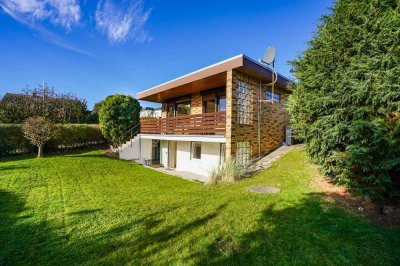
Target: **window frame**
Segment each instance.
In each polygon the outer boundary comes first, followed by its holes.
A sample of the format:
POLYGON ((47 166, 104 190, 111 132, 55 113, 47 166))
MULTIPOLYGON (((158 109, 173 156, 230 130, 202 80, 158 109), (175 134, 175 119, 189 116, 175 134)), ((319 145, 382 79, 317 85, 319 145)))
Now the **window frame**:
POLYGON ((225 99, 226 101, 226 93, 223 91, 211 91, 213 92, 208 92, 202 95, 202 112, 205 113, 206 113, 206 103, 210 101, 212 101, 215 103, 214 112, 226 112, 226 103, 225 106, 225 110, 223 111, 220 110, 220 101, 221 99, 225 99))
POLYGON ((177 112, 178 112, 177 108, 178 104, 187 103, 188 103, 189 107, 190 114, 180 115, 179 116, 191 115, 192 109, 192 101, 191 97, 185 97, 181 98, 174 99, 167 101, 166 106, 167 119, 168 118, 178 117, 177 112), (170 111, 169 109, 171 106, 172 108, 171 112, 170 111), (174 114, 170 115, 170 113, 172 112, 174 114))
POLYGON ((202 154, 202 142, 194 141, 195 142, 191 142, 190 157, 191 160, 201 160, 202 154), (200 158, 198 158, 194 156, 195 154, 195 145, 199 145, 200 150, 199 157, 200 158))

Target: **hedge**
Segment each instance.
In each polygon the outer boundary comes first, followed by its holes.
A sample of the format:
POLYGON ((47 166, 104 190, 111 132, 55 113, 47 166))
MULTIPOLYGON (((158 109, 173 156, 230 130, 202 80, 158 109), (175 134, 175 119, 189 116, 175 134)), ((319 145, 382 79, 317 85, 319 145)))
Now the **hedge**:
MULTIPOLYGON (((91 146, 101 144, 105 142, 98 125, 78 124, 55 124, 52 138, 44 147, 45 152, 50 152, 91 146)), ((25 139, 21 130, 20 124, 0 124, 0 156, 3 157, 18 154, 22 154, 35 152, 36 148, 25 139)))

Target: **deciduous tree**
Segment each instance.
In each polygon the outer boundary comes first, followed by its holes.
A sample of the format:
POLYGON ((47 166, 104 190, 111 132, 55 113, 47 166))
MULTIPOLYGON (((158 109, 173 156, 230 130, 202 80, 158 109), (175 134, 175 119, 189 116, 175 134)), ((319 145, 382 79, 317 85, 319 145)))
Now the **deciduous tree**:
POLYGON ((43 157, 43 147, 46 142, 51 139, 52 131, 52 124, 46 119, 42 117, 31 117, 26 119, 22 125, 22 130, 25 137, 34 145, 38 146, 38 153, 37 157, 43 157))

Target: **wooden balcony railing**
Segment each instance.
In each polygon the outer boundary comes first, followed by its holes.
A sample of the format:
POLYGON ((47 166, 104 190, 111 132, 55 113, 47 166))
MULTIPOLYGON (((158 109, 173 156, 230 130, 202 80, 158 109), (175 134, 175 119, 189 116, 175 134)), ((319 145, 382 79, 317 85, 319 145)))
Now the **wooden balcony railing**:
POLYGON ((150 134, 169 134, 192 135, 203 135, 207 134, 214 135, 221 135, 225 134, 226 129, 225 120, 225 112, 215 112, 213 113, 207 113, 183 116, 167 118, 151 119, 147 119, 141 120, 141 133, 150 134))

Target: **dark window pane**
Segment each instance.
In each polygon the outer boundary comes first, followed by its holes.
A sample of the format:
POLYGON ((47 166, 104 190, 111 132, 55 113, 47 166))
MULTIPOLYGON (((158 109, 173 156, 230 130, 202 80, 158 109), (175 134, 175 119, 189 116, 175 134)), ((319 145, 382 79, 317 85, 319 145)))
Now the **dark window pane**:
POLYGON ((192 158, 197 159, 201 159, 201 143, 199 142, 193 142, 192 145, 192 158))
POLYGON ((215 100, 208 100, 203 103, 204 105, 204 109, 205 113, 208 113, 215 112, 216 105, 215 100))

